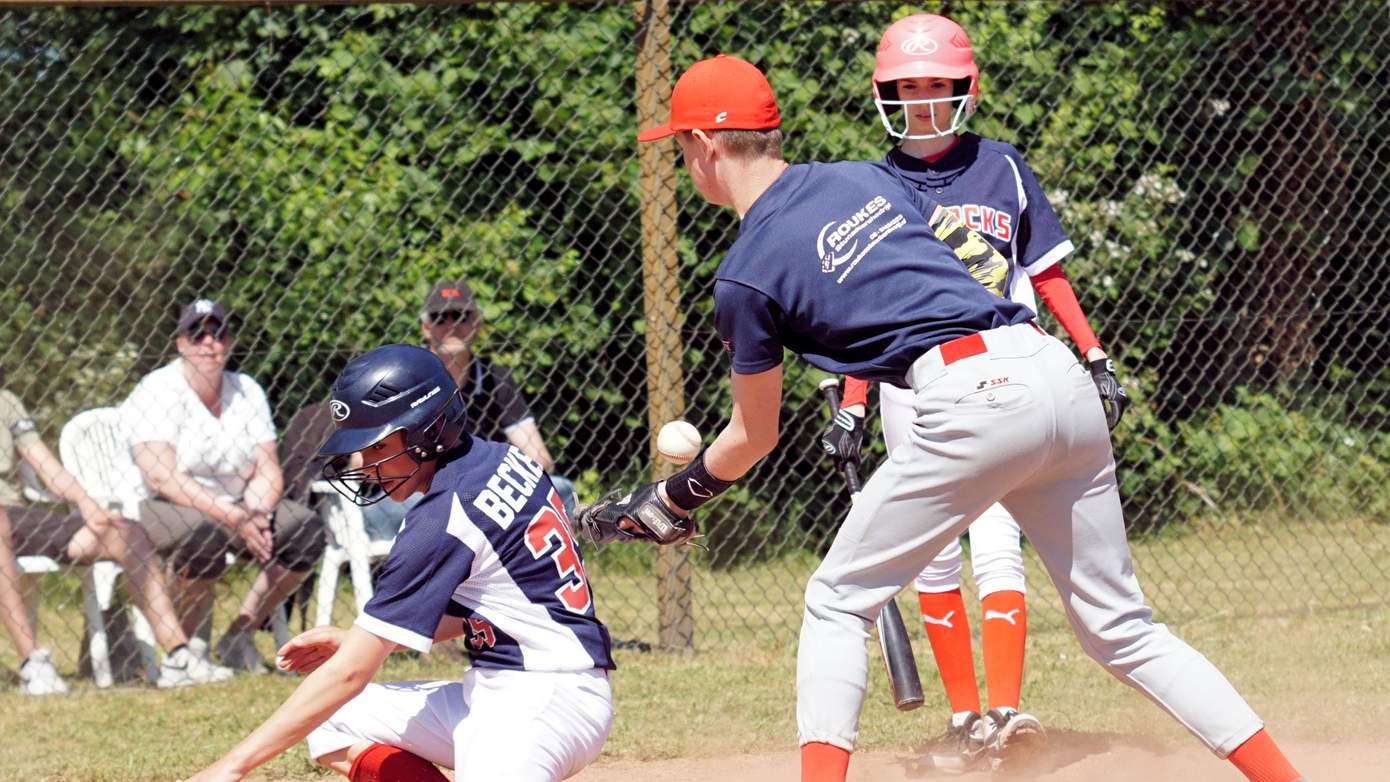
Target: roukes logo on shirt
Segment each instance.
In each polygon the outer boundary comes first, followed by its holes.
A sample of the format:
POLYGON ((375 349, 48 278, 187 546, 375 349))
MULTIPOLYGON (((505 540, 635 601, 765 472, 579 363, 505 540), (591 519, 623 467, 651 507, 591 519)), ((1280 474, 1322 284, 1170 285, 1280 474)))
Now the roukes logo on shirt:
POLYGON ((330 400, 330 412, 332 419, 336 422, 341 422, 347 419, 350 413, 350 409, 347 404, 337 399, 330 400))
POLYGON ((837 267, 850 260, 858 249, 859 243, 856 238, 861 231, 870 225, 889 210, 891 204, 883 195, 876 195, 860 209, 841 222, 831 221, 825 224, 818 234, 816 252, 821 261, 821 271, 827 273, 833 272, 837 267))

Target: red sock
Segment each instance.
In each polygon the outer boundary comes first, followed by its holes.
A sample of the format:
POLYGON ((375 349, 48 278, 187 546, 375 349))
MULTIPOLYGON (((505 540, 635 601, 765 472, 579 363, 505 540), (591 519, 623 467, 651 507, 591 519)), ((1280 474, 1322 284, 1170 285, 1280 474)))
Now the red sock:
POLYGON ((1027 635, 1027 618, 1024 593, 1015 591, 994 592, 983 598, 981 640, 989 705, 991 709, 1006 707, 1017 709, 1019 705, 1027 635))
POLYGON ((433 764, 410 752, 393 746, 375 743, 359 754, 351 765, 348 776, 350 782, 448 782, 447 778, 433 764))
POLYGON ((949 592, 939 593, 919 593, 919 601, 924 625, 952 712, 981 711, 978 688, 975 677, 970 631, 961 591, 957 588, 949 592))
POLYGON ((1229 754, 1227 759, 1251 782, 1294 782, 1300 778, 1299 774, 1289 762, 1266 731, 1261 729, 1229 754))
POLYGON ((828 743, 811 742, 801 746, 801 782, 845 782, 851 752, 828 743))

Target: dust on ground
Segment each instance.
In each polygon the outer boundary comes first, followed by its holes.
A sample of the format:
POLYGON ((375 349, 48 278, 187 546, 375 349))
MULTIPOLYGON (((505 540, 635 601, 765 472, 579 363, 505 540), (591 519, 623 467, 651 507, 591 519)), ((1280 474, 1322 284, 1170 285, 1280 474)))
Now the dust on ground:
MULTIPOLYGON (((850 765, 849 782, 901 782, 911 780, 959 780, 963 782, 1199 782, 1239 782, 1241 774, 1193 741, 1182 745, 1170 745, 1131 736, 1059 732, 1051 734, 1049 744, 1023 768, 949 776, 923 766, 918 755, 906 752, 874 751, 856 752, 850 765)), ((796 782, 799 778, 798 753, 786 752, 645 761, 621 760, 598 763, 573 778, 579 782, 626 782, 630 780, 659 780, 665 782, 796 782)), ((1350 743, 1304 743, 1283 741, 1282 746, 1309 782, 1358 782, 1390 779, 1390 744, 1350 743)))

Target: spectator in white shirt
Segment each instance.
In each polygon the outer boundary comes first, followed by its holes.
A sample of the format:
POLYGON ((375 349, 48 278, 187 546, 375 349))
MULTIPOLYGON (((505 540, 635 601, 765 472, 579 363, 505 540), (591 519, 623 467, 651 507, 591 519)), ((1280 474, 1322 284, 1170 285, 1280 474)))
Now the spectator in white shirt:
POLYGON ((249 375, 225 370, 233 340, 224 306, 201 298, 186 307, 179 318, 176 342, 179 358, 145 376, 123 405, 131 438, 133 458, 154 497, 141 503, 141 521, 178 578, 179 612, 185 631, 196 637, 210 619, 215 583, 225 570, 228 551, 264 566, 216 648, 216 656, 226 665, 240 670, 265 671, 254 644, 254 634, 271 611, 305 580, 324 550, 322 523, 308 507, 283 498, 283 478, 276 450, 276 434, 265 393, 249 375))

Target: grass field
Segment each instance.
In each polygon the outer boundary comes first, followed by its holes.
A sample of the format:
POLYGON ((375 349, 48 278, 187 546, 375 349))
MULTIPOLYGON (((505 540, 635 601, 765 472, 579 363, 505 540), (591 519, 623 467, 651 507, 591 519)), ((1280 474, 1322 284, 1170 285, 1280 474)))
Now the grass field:
MULTIPOLYGON (((1279 736, 1319 742, 1390 744, 1390 616, 1386 609, 1387 580, 1375 569, 1390 561, 1390 525, 1347 525, 1295 528, 1229 527, 1166 537, 1135 545, 1136 567, 1160 616, 1226 672, 1279 736)), ((697 641, 694 655, 620 650, 614 680, 618 714, 603 762, 770 752, 794 747, 795 645, 801 586, 814 561, 801 557, 718 574, 696 570, 697 641)), ((245 676, 225 685, 170 693, 134 686, 99 692, 80 679, 68 698, 27 699, 8 689, 0 695, 1 779, 128 780, 174 777, 212 759, 269 712, 296 683, 282 676, 245 676)), ((1052 588, 1036 583, 1030 603, 1032 615, 1025 704, 1058 733, 1119 735, 1154 744, 1190 742, 1178 725, 1083 656, 1058 612, 1052 588)), ((862 746, 869 750, 911 750, 939 732, 946 708, 925 644, 918 642, 918 657, 928 698, 925 709, 901 715, 889 704, 876 666, 861 727, 862 746)), ((655 614, 634 596, 650 592, 649 579, 622 574, 598 560, 593 575, 599 606, 619 639, 655 640, 655 614)), ((396 656, 381 679, 452 677, 463 667, 456 655, 396 656)), ((298 750, 264 768, 264 778, 308 779, 320 774, 298 750)), ((904 597, 904 614, 913 617, 916 608, 904 597)))

